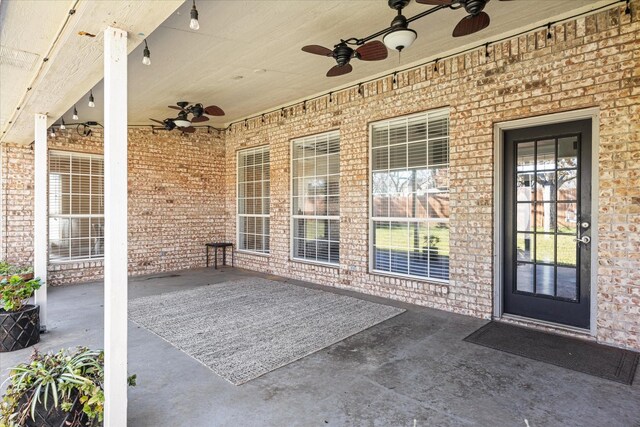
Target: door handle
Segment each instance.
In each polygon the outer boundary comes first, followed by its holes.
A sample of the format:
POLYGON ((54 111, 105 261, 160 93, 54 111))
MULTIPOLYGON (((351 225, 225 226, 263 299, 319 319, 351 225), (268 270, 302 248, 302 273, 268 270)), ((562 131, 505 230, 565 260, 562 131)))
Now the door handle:
POLYGON ((591 240, 592 239, 588 236, 583 236, 580 238, 576 238, 575 240, 580 243, 587 244, 589 244, 591 240))

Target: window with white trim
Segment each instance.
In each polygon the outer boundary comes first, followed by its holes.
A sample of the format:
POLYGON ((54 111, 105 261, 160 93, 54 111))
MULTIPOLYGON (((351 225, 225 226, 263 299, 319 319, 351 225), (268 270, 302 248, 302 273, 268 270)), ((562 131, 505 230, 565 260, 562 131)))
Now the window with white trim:
POLYGON ((49 155, 49 260, 54 261, 64 261, 101 258, 104 256, 104 178, 103 157, 99 155, 82 154, 69 152, 51 151, 49 155))
POLYGON ((373 271, 397 275, 442 280, 448 280, 449 276, 449 110, 437 110, 375 123, 370 126, 371 140, 371 216, 370 220, 371 240, 371 262, 373 271))
POLYGON ((238 246, 239 250, 268 254, 270 250, 270 162, 269 147, 265 146, 238 151, 237 158, 237 220, 238 246))
POLYGON ((339 211, 340 144, 338 131, 292 140, 292 231, 292 258, 308 261, 335 264, 339 264, 339 228, 340 224, 339 211))

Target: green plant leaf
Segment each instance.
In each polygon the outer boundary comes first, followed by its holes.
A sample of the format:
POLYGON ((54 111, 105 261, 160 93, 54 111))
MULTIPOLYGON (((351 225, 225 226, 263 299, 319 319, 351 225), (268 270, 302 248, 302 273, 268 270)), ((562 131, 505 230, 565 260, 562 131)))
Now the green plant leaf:
POLYGON ((39 393, 42 385, 38 385, 37 389, 35 391, 33 397, 32 395, 31 408, 31 417, 35 422, 35 408, 39 400, 39 393))
POLYGON ((44 408, 47 409, 48 403, 48 398, 49 386, 50 388, 48 381, 45 385, 44 390, 44 408))
POLYGON ((55 382, 52 382, 51 385, 53 398, 54 400, 54 407, 58 407, 58 392, 57 387, 55 382))

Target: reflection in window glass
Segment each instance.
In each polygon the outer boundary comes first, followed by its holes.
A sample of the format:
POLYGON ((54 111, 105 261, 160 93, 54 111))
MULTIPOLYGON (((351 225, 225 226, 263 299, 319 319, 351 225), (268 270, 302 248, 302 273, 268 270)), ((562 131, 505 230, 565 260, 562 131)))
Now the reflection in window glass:
POLYGON ((571 136, 573 137, 559 138, 558 141, 558 168, 576 168, 578 162, 577 158, 578 152, 578 136, 571 136))
POLYGON ((579 218, 578 210, 579 190, 579 138, 575 136, 533 141, 516 142, 517 167, 514 175, 516 188, 516 211, 515 256, 517 261, 516 290, 555 297, 577 299, 577 258, 578 254, 576 242, 579 218))
MULTIPOLYGON (((293 259, 299 259, 339 264, 339 196, 339 180, 340 176, 339 153, 340 149, 338 131, 299 139, 292 141, 292 232, 293 236, 292 255, 293 259)), ((381 180, 386 180, 385 176, 377 176, 381 180)), ((388 201, 383 205, 388 210, 388 201)), ((385 182, 379 185, 386 186, 385 182)))
POLYGON ((270 156, 268 147, 260 147, 239 151, 237 159, 237 193, 238 249, 261 253, 270 253, 270 156))
POLYGON ((372 235, 373 270, 418 277, 449 280, 449 219, 450 211, 449 188, 449 113, 445 109, 376 123, 371 126, 372 147, 371 152, 372 235))
POLYGON ((104 172, 102 156, 76 153, 51 151, 49 155, 49 259, 57 261, 102 258, 104 254, 104 172))

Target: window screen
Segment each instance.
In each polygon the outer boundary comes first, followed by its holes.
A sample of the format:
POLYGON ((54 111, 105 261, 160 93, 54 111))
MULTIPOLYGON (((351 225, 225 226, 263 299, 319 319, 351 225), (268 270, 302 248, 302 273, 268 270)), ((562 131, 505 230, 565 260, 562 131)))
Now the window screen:
POLYGON ((339 210, 340 144, 338 131, 295 140, 292 143, 292 229, 293 240, 292 249, 292 257, 296 259, 337 264, 339 263, 339 210))
POLYGON ((269 250, 270 222, 269 216, 270 210, 270 160, 268 147, 260 147, 239 151, 237 159, 237 171, 238 175, 237 182, 237 211, 238 233, 238 246, 240 250, 268 254, 269 250))
POLYGON ((82 259, 102 258, 104 253, 104 179, 103 156, 51 151, 49 155, 49 259, 55 261, 82 259))
POLYGON ((372 198, 371 204, 372 256, 373 270, 407 276, 448 280, 449 276, 449 114, 446 109, 376 123, 371 126, 372 198))

